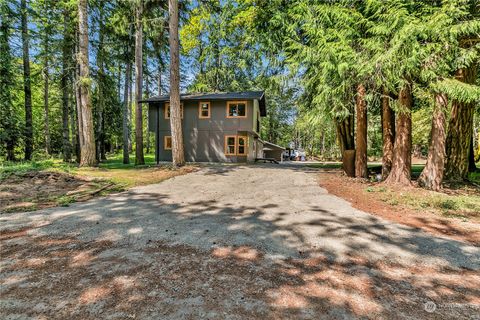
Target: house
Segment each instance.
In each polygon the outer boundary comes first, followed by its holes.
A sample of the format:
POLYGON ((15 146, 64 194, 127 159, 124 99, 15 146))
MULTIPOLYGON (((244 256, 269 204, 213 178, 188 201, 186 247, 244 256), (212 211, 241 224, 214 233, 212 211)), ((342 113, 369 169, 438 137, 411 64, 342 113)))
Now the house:
MULTIPOLYGON (((260 118, 266 116, 266 104, 264 91, 249 91, 246 92, 212 93, 190 94, 182 94, 180 98, 185 152, 185 160, 191 162, 252 162, 257 158, 263 157, 264 142, 259 137, 261 126, 260 118)), ((153 96, 143 101, 148 103, 149 121, 149 131, 155 132, 156 150, 156 161, 172 161, 169 101, 169 95, 153 96)))

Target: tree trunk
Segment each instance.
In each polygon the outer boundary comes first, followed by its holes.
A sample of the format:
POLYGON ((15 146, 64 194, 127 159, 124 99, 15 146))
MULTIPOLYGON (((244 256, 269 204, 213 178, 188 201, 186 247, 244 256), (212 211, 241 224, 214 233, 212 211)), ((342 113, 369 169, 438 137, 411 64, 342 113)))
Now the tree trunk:
POLYGON ((122 125, 123 131, 123 164, 129 164, 129 131, 130 133, 129 126, 129 98, 130 76, 131 63, 129 58, 128 49, 127 50, 127 60, 125 74, 124 98, 123 119, 123 127, 122 125))
POLYGON ((382 107, 382 130, 383 144, 382 167, 382 179, 386 179, 390 173, 392 165, 394 144, 395 134, 395 118, 394 113, 389 104, 389 97, 385 91, 381 99, 382 107))
POLYGON ((23 74, 24 86, 25 120, 25 160, 31 160, 33 151, 33 131, 32 108, 31 83, 30 69, 29 50, 28 18, 26 0, 21 0, 21 17, 22 37, 23 59, 23 74))
POLYGON ((61 80, 62 94, 62 127, 63 149, 63 159, 66 163, 71 161, 71 147, 69 137, 69 94, 70 90, 69 81, 69 69, 68 71, 70 65, 69 61, 71 54, 70 46, 72 42, 71 36, 69 30, 69 10, 64 9, 63 13, 64 37, 63 41, 62 56, 62 76, 61 80))
MULTIPOLYGON (((74 68, 73 68, 71 76, 74 81, 72 81, 72 89, 74 93, 74 103, 72 108, 71 117, 71 124, 70 122, 71 130, 71 144, 73 147, 73 151, 75 155, 75 159, 76 163, 80 162, 79 136, 79 128, 78 113, 80 100, 79 99, 78 73, 78 64, 74 64, 74 68)), ((78 51, 78 45, 73 45, 72 56, 76 56, 78 51)), ((78 43, 77 30, 78 26, 75 31, 75 39, 76 39, 75 43, 79 44, 78 43)))
POLYGON ((78 7, 79 33, 79 53, 77 58, 79 66, 80 84, 80 109, 81 119, 80 136, 81 134, 80 145, 81 152, 80 159, 80 166, 95 166, 96 163, 94 130, 90 90, 91 80, 89 72, 89 59, 88 55, 89 51, 88 28, 87 0, 78 0, 78 7))
POLYGON ((448 102, 445 94, 437 94, 435 97, 434 111, 432 117, 431 137, 426 166, 424 168, 418 180, 419 185, 427 189, 438 191, 441 187, 443 178, 445 159, 445 147, 446 131, 445 124, 446 126, 445 112, 448 102))
POLYGON ((128 91, 128 110, 127 108, 128 114, 128 147, 129 153, 132 153, 133 149, 132 142, 132 104, 133 98, 132 94, 133 90, 133 69, 131 65, 130 64, 129 79, 128 84, 129 82, 128 91))
POLYGON ((135 137, 136 145, 135 152, 136 150, 135 165, 142 165, 146 162, 144 160, 143 139, 143 120, 142 105, 139 101, 142 99, 143 71, 143 28, 142 24, 143 8, 143 0, 137 0, 136 13, 136 24, 135 47, 135 137))
POLYGON ((157 78, 158 84, 158 95, 162 95, 163 92, 162 87, 162 61, 161 54, 162 53, 158 52, 158 80, 157 78))
POLYGON ((176 167, 183 166, 185 162, 183 139, 181 114, 180 105, 180 82, 179 59, 179 48, 178 27, 179 23, 178 10, 178 0, 169 0, 169 35, 170 57, 170 119, 172 142, 172 153, 173 165, 176 167))
POLYGON ((478 170, 476 166, 475 160, 474 149, 474 136, 472 131, 472 133, 469 155, 469 162, 468 171, 471 172, 475 172, 478 170))
MULTIPOLYGON (((151 142, 150 135, 150 131, 148 127, 149 123, 149 113, 147 109, 146 111, 146 153, 149 154, 150 152, 150 146, 151 142)), ((150 88, 149 83, 150 77, 148 73, 146 74, 145 85, 145 93, 148 98, 150 95, 150 88)), ((147 67, 148 65, 148 58, 147 60, 147 67)))
POLYGON ((412 137, 412 129, 411 112, 413 101, 411 89, 411 84, 406 84, 401 90, 399 94, 399 99, 400 109, 396 121, 396 134, 393 152, 393 156, 391 172, 385 181, 388 184, 397 184, 407 186, 411 185, 411 159, 412 137))
MULTIPOLYGON (((451 117, 450 118, 446 143, 446 158, 445 179, 452 181, 462 181, 468 179, 469 160, 468 158, 470 149, 471 137, 473 130, 473 116, 475 107, 475 103, 464 103, 454 100, 452 103, 451 117)), ((456 76, 459 80, 468 83, 474 83, 476 79, 476 65, 468 68, 458 70, 456 76)))
POLYGON ((342 156, 345 150, 351 150, 355 149, 354 137, 353 130, 353 123, 354 125, 353 115, 350 115, 344 119, 336 119, 335 121, 336 125, 337 139, 342 156))
POLYGON ((356 136, 355 169, 355 176, 358 178, 368 178, 367 159, 367 107, 365 99, 366 89, 361 83, 357 88, 356 107, 356 136))
POLYGON ((97 114, 97 119, 96 150, 97 160, 106 160, 105 147, 104 117, 105 103, 105 71, 104 62, 105 58, 104 45, 104 34, 105 32, 103 18, 103 13, 102 8, 100 8, 99 19, 99 42, 97 55, 98 77, 98 98, 96 114, 97 114))
POLYGON ((51 151, 50 144, 50 139, 49 116, 49 40, 47 34, 44 40, 44 45, 45 53, 43 70, 44 86, 43 98, 44 102, 44 117, 45 123, 44 122, 45 145, 45 150, 47 155, 50 155, 51 151))

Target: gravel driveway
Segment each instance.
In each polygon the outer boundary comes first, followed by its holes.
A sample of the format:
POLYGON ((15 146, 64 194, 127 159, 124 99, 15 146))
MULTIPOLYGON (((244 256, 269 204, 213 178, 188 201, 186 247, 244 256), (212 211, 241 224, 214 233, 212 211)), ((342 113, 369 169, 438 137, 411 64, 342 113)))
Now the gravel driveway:
POLYGON ((351 207, 349 203, 328 193, 318 186, 316 170, 297 166, 273 165, 235 166, 220 165, 203 167, 198 171, 157 184, 135 188, 126 192, 70 206, 27 213, 5 214, 0 217, 2 236, 2 266, 0 296, 0 317, 5 318, 100 318, 199 319, 290 318, 294 319, 343 318, 471 318, 480 312, 480 249, 468 244, 430 235, 422 231, 386 221, 351 207), (434 310, 424 307, 426 302, 435 304, 434 310))

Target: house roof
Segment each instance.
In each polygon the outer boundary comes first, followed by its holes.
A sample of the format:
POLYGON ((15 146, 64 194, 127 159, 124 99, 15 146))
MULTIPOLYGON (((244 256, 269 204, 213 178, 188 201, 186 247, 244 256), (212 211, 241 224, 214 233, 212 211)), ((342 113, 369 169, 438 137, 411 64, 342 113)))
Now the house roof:
MULTIPOLYGON (((191 100, 197 101, 204 100, 251 100, 255 99, 259 101, 260 112, 261 116, 266 116, 266 109, 265 96, 264 91, 245 91, 243 92, 227 92, 205 93, 186 93, 180 95, 180 100, 184 101, 191 100)), ((140 102, 149 103, 164 102, 169 101, 170 97, 169 95, 157 95, 143 100, 140 102)))
POLYGON ((261 141, 264 145, 263 150, 285 150, 287 149, 283 147, 272 143, 270 142, 265 141, 261 140, 261 141))

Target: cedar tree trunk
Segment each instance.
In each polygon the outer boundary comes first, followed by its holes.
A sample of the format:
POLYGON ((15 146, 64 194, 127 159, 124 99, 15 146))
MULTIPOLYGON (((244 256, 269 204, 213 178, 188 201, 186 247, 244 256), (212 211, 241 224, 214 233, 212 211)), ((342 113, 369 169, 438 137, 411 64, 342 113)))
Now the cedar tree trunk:
POLYGON ((478 170, 476 166, 475 160, 474 149, 474 136, 472 131, 472 136, 470 145, 469 158, 469 172, 475 172, 478 170))
POLYGON ((354 136, 354 122, 353 115, 349 115, 349 116, 341 120, 337 118, 335 122, 336 124, 337 141, 340 149, 343 157, 344 150, 351 150, 355 149, 354 136))
POLYGON ((128 50, 127 53, 127 59, 125 75, 124 97, 123 120, 122 124, 123 138, 123 164, 129 164, 129 135, 130 131, 129 129, 130 125, 129 120, 129 97, 130 77, 131 63, 129 57, 128 50))
POLYGON ((395 118, 393 110, 390 107, 389 100, 390 98, 385 91, 381 99, 382 111, 382 130, 383 144, 382 167, 382 179, 386 179, 390 173, 392 165, 394 144, 395 134, 395 118))
POLYGON ((80 166, 95 166, 96 163, 94 129, 92 112, 92 108, 90 92, 91 88, 90 88, 89 59, 88 55, 89 51, 88 26, 87 0, 78 0, 78 7, 79 33, 79 51, 78 55, 79 73, 80 98, 81 100, 79 105, 81 117, 80 144, 81 153, 80 158, 80 166))
MULTIPOLYGON (((468 158, 470 149, 471 137, 473 130, 473 116, 475 107, 475 103, 464 103, 457 101, 453 101, 447 136, 446 147, 446 158, 445 179, 452 181, 460 181, 468 179, 469 160, 468 158)), ((459 80, 468 83, 474 83, 476 79, 476 66, 458 70, 456 76, 459 80)))
POLYGON ((408 186, 411 185, 411 160, 412 138, 412 129, 411 112, 413 101, 411 89, 411 84, 406 84, 401 90, 399 94, 399 99, 400 109, 396 119, 396 134, 393 152, 393 158, 391 171, 385 182, 388 184, 396 184, 408 186))
POLYGON ((46 35, 44 41, 44 45, 45 53, 43 70, 44 86, 43 96, 44 104, 44 117, 45 123, 44 122, 45 145, 45 150, 48 156, 51 152, 50 143, 50 139, 49 116, 49 57, 49 42, 48 35, 46 35))
POLYGON ((447 98, 445 94, 436 94, 435 99, 435 103, 432 118, 431 137, 429 149, 426 166, 424 168, 418 180, 419 185, 427 189, 438 191, 441 187, 443 178, 445 158, 446 121, 445 116, 445 110, 447 107, 447 98))
POLYGON ((63 24, 64 28, 62 54, 62 76, 61 80, 62 94, 62 128, 63 150, 63 160, 68 163, 71 159, 71 146, 69 136, 69 94, 70 90, 69 81, 68 82, 70 73, 68 69, 70 65, 69 60, 71 55, 70 46, 72 42, 71 36, 69 30, 69 14, 68 10, 64 9, 63 14, 63 24))
POLYGON ((30 72, 29 47, 28 20, 26 0, 21 0, 21 19, 22 37, 23 59, 23 74, 24 86, 25 120, 25 160, 31 160, 33 151, 33 132, 32 109, 31 79, 30 72))
POLYGON ((355 169, 355 176, 358 178, 368 178, 367 159, 367 107, 365 99, 365 87, 361 84, 357 86, 356 109, 356 136, 355 169))
POLYGON ((143 0, 137 0, 136 11, 136 23, 135 46, 135 137, 136 145, 135 152, 136 150, 135 165, 142 165, 146 162, 144 160, 143 143, 143 122, 142 105, 139 101, 142 99, 143 61, 143 57, 142 53, 143 49, 143 27, 142 23, 143 9, 143 0))
POLYGON ((179 23, 178 0, 169 0, 169 35, 170 57, 170 120, 172 140, 172 153, 173 165, 176 167, 183 166, 185 162, 183 139, 181 114, 180 105, 180 82, 179 59, 179 44, 178 27, 179 23))
POLYGON ((105 66, 104 35, 105 31, 103 19, 103 9, 100 9, 99 18, 99 40, 97 55, 98 77, 98 98, 96 111, 97 119, 96 150, 97 160, 106 160, 105 147, 104 117, 105 103, 105 66))

